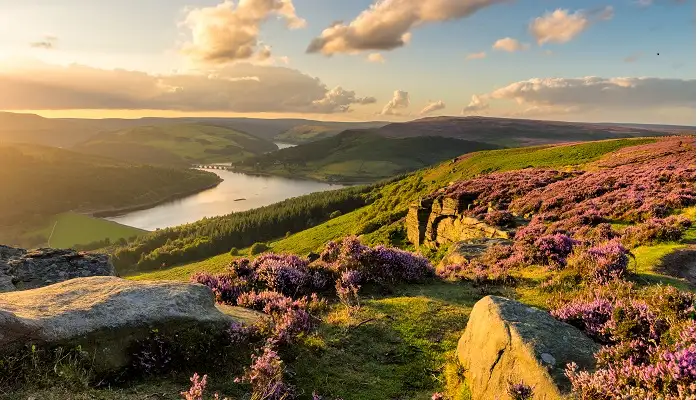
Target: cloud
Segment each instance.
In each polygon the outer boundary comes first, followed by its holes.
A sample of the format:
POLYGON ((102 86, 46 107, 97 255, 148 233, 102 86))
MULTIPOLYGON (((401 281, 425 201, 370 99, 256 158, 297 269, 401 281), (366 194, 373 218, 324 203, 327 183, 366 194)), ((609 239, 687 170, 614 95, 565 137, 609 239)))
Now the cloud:
POLYGON ((482 51, 482 52, 475 53, 471 53, 466 56, 466 59, 469 60, 482 59, 486 58, 486 52, 482 51))
POLYGON ((489 108, 489 105, 487 101, 488 96, 472 95, 471 101, 467 106, 463 108, 462 113, 463 115, 472 114, 489 108))
POLYGON ((542 16, 536 18, 530 23, 529 28, 530 33, 537 41, 538 45, 542 45, 549 42, 554 43, 565 43, 570 41, 587 29, 595 22, 603 20, 610 20, 613 16, 613 9, 610 5, 606 7, 587 11, 581 10, 571 13, 565 9, 556 9, 555 11, 546 13, 542 16))
POLYGON ((253 65, 249 63, 238 63, 206 73, 155 75, 137 71, 99 69, 80 65, 58 66, 40 63, 36 63, 11 69, 6 66, 0 68, 0 109, 11 110, 26 110, 115 109, 232 112, 252 112, 331 113, 351 111, 349 105, 373 103, 377 100, 370 97, 357 97, 354 92, 338 87, 330 89, 318 79, 287 67, 268 65, 253 65))
POLYGON ((514 52, 528 49, 530 45, 526 43, 522 43, 515 39, 508 37, 504 38, 500 39, 495 42, 492 47, 495 50, 499 50, 509 52, 514 52))
POLYGON ((54 49, 58 40, 59 39, 55 36, 51 35, 45 35, 42 40, 29 43, 30 47, 35 48, 49 49, 54 49))
POLYGON ((639 52, 637 53, 635 53, 628 56, 623 59, 624 62, 630 63, 638 61, 639 59, 643 54, 644 53, 639 52))
POLYGON ((292 0, 240 0, 237 6, 232 0, 225 0, 216 6, 190 9, 180 25, 190 30, 191 40, 182 46, 181 51, 196 62, 212 64, 224 64, 232 61, 259 58, 265 59, 270 57, 270 49, 259 42, 260 27, 262 23, 276 15, 284 19, 288 28, 293 29, 305 27, 306 21, 297 16, 292 0))
POLYGON ((313 101, 312 104, 318 113, 346 112, 350 111, 350 105, 355 104, 371 104, 376 103, 376 99, 373 97, 368 97, 360 98, 356 97, 354 91, 348 91, 337 85, 334 89, 327 91, 323 99, 313 101))
POLYGON ((384 57, 379 53, 372 53, 367 56, 367 60, 370 62, 379 63, 384 63, 385 61, 384 57))
POLYGON ((695 109, 695 80, 684 80, 680 79, 619 77, 613 78, 590 77, 580 78, 537 78, 513 83, 495 90, 486 96, 493 99, 514 101, 525 108, 556 110, 567 112, 602 109, 609 110, 636 110, 668 107, 687 108, 695 109))
POLYGON ((379 114, 384 115, 402 115, 402 113, 396 110, 407 108, 410 104, 409 96, 408 92, 399 90, 395 90, 393 96, 392 100, 387 103, 379 114))
POLYGON ((336 21, 323 31, 319 36, 312 40, 307 49, 307 53, 321 53, 325 55, 331 55, 340 53, 351 54, 371 50, 392 50, 406 45, 410 40, 412 30, 423 25, 466 18, 481 9, 499 3, 505 2, 510 0, 377 0, 374 4, 362 12, 353 20, 347 24, 336 21))
POLYGON ((439 100, 435 102, 430 102, 421 110, 419 114, 421 115, 425 115, 435 111, 441 110, 445 108, 445 103, 441 100, 439 100))

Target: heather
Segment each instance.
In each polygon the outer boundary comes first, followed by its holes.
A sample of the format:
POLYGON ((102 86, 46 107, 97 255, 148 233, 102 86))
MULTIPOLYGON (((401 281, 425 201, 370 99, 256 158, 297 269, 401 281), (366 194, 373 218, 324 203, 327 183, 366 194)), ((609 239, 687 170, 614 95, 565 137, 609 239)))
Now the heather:
MULTIPOLYGON (((245 370, 235 371, 242 385, 232 384, 234 378, 191 367, 188 372, 210 373, 210 384, 230 385, 211 389, 229 396, 238 390, 276 393, 278 387, 301 398, 385 399, 402 397, 459 399, 455 386, 465 393, 460 370, 448 364, 474 302, 486 294, 497 294, 545 308, 601 343, 597 370, 586 372, 572 366, 568 377, 582 398, 689 398, 690 377, 694 377, 694 344, 687 327, 694 323, 694 295, 668 286, 652 286, 653 271, 638 249, 683 242, 691 226, 677 213, 695 202, 693 142, 675 138, 631 148, 623 154, 628 161, 619 164, 615 155, 595 163, 561 172, 547 165, 511 172, 494 172, 482 166, 473 180, 462 169, 468 162, 461 160, 426 172, 424 181, 414 176, 387 185, 371 205, 341 216, 342 224, 330 222, 267 244, 274 253, 242 258, 216 268, 223 273, 200 273, 192 278, 213 288, 220 302, 258 310, 265 315, 256 326, 233 326, 226 334, 231 342, 249 344, 254 350, 245 370), (446 184, 450 180, 458 181, 434 196, 460 195, 465 213, 490 225, 513 228, 512 242, 492 246, 466 263, 441 266, 434 277, 429 263, 421 256, 388 246, 408 247, 401 235, 404 199, 414 200, 428 188, 446 184), (310 262, 305 256, 313 250, 320 258, 310 262), (257 373, 267 378, 254 383, 249 377, 257 373), (601 187, 585 187, 590 182, 599 182, 601 187), (435 171, 457 171, 437 176, 435 171), (347 234, 369 232, 355 238, 347 234), (643 157, 634 153, 640 147, 643 157)), ((538 388, 512 382, 511 398, 536 397, 538 388)), ((443 256, 448 245, 436 250, 417 249, 435 262, 443 256)), ((482 158, 478 153, 464 159, 482 158)))

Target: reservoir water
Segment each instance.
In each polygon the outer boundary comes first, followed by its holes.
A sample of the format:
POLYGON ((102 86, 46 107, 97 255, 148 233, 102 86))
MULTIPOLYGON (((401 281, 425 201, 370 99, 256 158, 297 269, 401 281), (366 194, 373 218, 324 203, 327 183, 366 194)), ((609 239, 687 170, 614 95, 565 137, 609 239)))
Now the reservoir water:
POLYGON ((106 218, 111 221, 147 230, 153 230, 193 222, 203 218, 224 215, 232 212, 243 211, 272 204, 290 198, 310 193, 337 189, 345 186, 306 180, 298 180, 279 177, 261 176, 255 176, 223 170, 208 170, 220 176, 223 180, 217 187, 177 200, 159 205, 153 208, 131 212, 123 215, 106 218))
MULTIPOLYGON (((111 221, 147 230, 151 230, 179 225, 196 221, 206 217, 220 216, 239 211, 243 211, 268 205, 293 197, 311 193, 336 189, 344 187, 343 185, 331 184, 307 180, 300 180, 269 176, 257 176, 223 170, 209 170, 224 179, 217 187, 177 200, 159 205, 149 209, 136 211, 117 216, 106 218, 111 221)), ((279 148, 293 147, 293 145, 277 143, 279 148)))

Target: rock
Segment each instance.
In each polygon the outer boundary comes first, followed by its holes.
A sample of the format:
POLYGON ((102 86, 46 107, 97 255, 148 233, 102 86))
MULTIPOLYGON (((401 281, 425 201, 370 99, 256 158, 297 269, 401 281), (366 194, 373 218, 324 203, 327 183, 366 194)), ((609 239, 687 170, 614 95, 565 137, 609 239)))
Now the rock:
POLYGON ((196 326, 212 325, 225 329, 234 321, 248 322, 256 318, 253 312, 247 311, 243 312, 237 307, 216 308, 214 293, 207 287, 200 284, 163 281, 130 281, 115 277, 96 277, 78 278, 35 289, 0 294, 0 349, 11 349, 20 344, 32 343, 39 345, 73 347, 79 345, 86 351, 95 354, 96 370, 105 371, 115 370, 127 365, 129 361, 127 350, 134 341, 147 337, 153 328, 163 332, 176 332, 196 326))
POLYGON ((479 257, 482 254, 491 246, 499 244, 505 245, 513 243, 509 240, 497 238, 498 239, 482 239, 484 238, 467 241, 461 241, 453 244, 436 268, 439 271, 446 266, 465 263, 471 259, 479 257))
POLYGON ((559 399, 570 393, 570 384, 564 373, 566 365, 574 361, 580 368, 591 370, 595 365, 594 354, 599 350, 599 346, 578 329, 555 319, 546 312, 525 305, 517 301, 495 296, 486 296, 476 303, 472 311, 465 331, 458 344, 457 355, 461 364, 465 367, 467 382, 474 400, 508 399, 507 390, 509 383, 517 383, 521 381, 534 388, 535 399, 559 399))
POLYGON ((116 276, 115 270, 107 255, 78 252, 68 249, 58 249, 44 248, 32 250, 28 250, 0 245, 0 292, 31 289, 49 285, 78 277, 101 276, 116 276))

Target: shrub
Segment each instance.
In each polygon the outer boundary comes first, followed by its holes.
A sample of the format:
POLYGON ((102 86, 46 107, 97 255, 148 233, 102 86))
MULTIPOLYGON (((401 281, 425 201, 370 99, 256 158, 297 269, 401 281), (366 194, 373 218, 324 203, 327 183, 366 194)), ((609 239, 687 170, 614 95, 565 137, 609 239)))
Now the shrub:
POLYGON ((250 384, 252 389, 252 398, 258 399, 275 400, 294 398, 294 390, 284 382, 284 365, 277 352, 269 346, 265 346, 262 350, 261 354, 257 356, 253 355, 253 362, 242 378, 236 378, 236 382, 244 382, 250 384))
POLYGON ((236 247, 232 247, 229 252, 230 255, 233 256, 237 256, 239 253, 238 249, 236 247))
POLYGON ((260 242, 256 242, 251 246, 250 250, 250 254, 251 256, 260 254, 268 250, 269 250, 269 246, 265 243, 260 242))
POLYGON ((329 218, 332 219, 336 218, 342 215, 342 212, 340 210, 336 210, 331 213, 330 212, 329 218))
POLYGON ((511 227, 515 226, 515 220, 512 214, 506 211, 496 210, 487 213, 484 217, 484 221, 488 224, 493 226, 504 227, 511 227))
POLYGON ((633 247, 667 241, 676 241, 681 239, 684 231, 692 225, 692 221, 683 216, 671 216, 666 218, 653 218, 642 223, 628 228, 623 232, 622 241, 626 246, 633 247))

